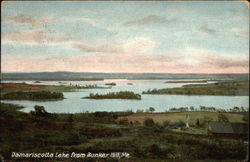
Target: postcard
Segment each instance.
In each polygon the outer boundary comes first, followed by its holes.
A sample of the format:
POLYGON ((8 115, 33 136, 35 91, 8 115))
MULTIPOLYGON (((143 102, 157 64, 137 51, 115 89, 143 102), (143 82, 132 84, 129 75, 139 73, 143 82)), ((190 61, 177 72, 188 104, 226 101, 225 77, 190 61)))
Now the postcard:
POLYGON ((132 162, 137 161, 168 161, 177 160, 181 161, 204 160, 248 160, 249 84, 249 3, 245 1, 2 1, 1 6, 1 70, 0 147, 0 160, 5 161, 122 161, 132 162))

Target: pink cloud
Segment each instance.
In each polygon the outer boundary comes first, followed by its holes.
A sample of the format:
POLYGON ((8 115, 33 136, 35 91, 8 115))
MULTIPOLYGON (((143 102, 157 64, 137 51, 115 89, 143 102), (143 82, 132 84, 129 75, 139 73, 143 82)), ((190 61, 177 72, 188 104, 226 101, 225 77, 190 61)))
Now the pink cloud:
POLYGON ((69 39, 69 38, 61 36, 53 36, 47 33, 45 30, 40 29, 38 30, 29 31, 23 32, 19 32, 6 34, 2 35, 2 40, 5 41, 10 41, 20 43, 38 43, 38 44, 42 43, 46 43, 61 42, 68 41, 69 39))
POLYGON ((237 67, 248 68, 249 66, 249 62, 248 58, 238 58, 240 57, 234 58, 220 57, 208 56, 210 57, 206 57, 206 59, 203 63, 208 65, 213 66, 220 68, 232 68, 230 67, 237 68, 237 67))
POLYGON ((76 48, 83 51, 90 52, 95 52, 112 53, 116 53, 121 52, 123 51, 122 47, 119 46, 114 44, 109 43, 103 44, 95 44, 95 45, 88 43, 83 42, 79 42, 77 43, 73 43, 72 46, 74 48, 76 48))
POLYGON ((223 70, 235 68, 236 69, 245 69, 244 71, 248 70, 249 66, 249 58, 248 56, 243 54, 237 53, 226 54, 214 51, 204 50, 194 48, 190 47, 186 47, 188 48, 183 49, 183 52, 178 54, 182 59, 185 62, 190 65, 192 65, 200 68, 204 67, 208 69, 215 68, 223 70))
MULTIPOLYGON (((35 56, 26 57, 16 56, 15 57, 11 56, 2 55, 2 71, 65 71, 88 72, 131 72, 142 73, 146 72, 153 73, 248 73, 249 67, 248 57, 235 57, 223 56, 223 54, 217 52, 198 49, 189 47, 175 51, 160 53, 153 53, 151 50, 158 46, 156 42, 148 38, 134 38, 119 44, 117 42, 116 44, 108 42, 105 44, 97 44, 93 45, 88 42, 72 42, 72 47, 75 48, 80 49, 78 54, 74 56, 53 56, 49 57, 35 56), (97 52, 100 54, 90 55, 85 55, 85 53, 90 53, 97 52)), ((37 32, 27 34, 22 39, 29 42, 36 40, 42 40, 63 41, 48 35, 40 36, 44 32, 35 31, 37 32), (34 35, 38 35, 38 37, 34 37, 34 35)), ((8 36, 12 39, 16 38, 15 34, 14 36, 8 36)))
POLYGON ((235 67, 223 67, 213 66, 206 64, 203 66, 193 66, 184 64, 180 61, 168 60, 172 58, 170 57, 164 56, 156 58, 150 57, 141 59, 142 56, 139 55, 133 58, 123 60, 123 57, 120 55, 116 57, 84 56, 80 56, 69 57, 64 56, 58 57, 50 57, 46 58, 33 56, 28 58, 20 57, 15 57, 15 60, 11 57, 4 57, 2 66, 4 71, 65 71, 88 72, 131 72, 142 73, 146 72, 155 73, 248 73, 248 68, 239 66, 235 67))
POLYGON ((18 15, 13 17, 6 17, 4 20, 14 23, 29 24, 33 26, 37 26, 42 25, 48 23, 57 22, 61 21, 59 19, 48 17, 38 18, 34 18, 31 16, 20 14, 22 15, 18 15))

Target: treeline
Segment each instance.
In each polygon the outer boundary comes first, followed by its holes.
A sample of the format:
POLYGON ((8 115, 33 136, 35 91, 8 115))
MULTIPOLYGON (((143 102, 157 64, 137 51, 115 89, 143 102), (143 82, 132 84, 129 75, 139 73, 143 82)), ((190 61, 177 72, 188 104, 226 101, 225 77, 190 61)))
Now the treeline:
POLYGON ((63 93, 59 92, 42 91, 28 92, 19 91, 17 92, 12 92, 4 93, 1 97, 2 100, 55 100, 64 99, 63 93))
MULTIPOLYGON (((178 112, 199 111, 216 112, 248 112, 249 110, 249 108, 239 107, 236 106, 227 110, 228 109, 216 108, 214 107, 200 106, 197 108, 195 108, 192 106, 188 107, 183 107, 175 108, 171 108, 165 111, 166 112, 178 112)), ((147 109, 137 109, 135 113, 153 113, 155 110, 155 108, 151 107, 147 109)))
POLYGON ((190 107, 185 107, 175 108, 171 108, 168 110, 165 111, 168 112, 180 112, 195 111, 200 111, 215 112, 248 112, 249 110, 248 108, 240 107, 238 107, 236 106, 228 110, 219 108, 212 107, 200 106, 199 108, 195 108, 192 106, 190 107))
POLYGON ((97 94, 91 93, 90 92, 89 96, 83 98, 94 99, 135 99, 139 100, 141 99, 141 95, 139 94, 135 94, 134 92, 130 91, 122 91, 118 92, 112 92, 105 94, 101 94, 95 93, 97 94))
POLYGON ((175 80, 173 81, 167 81, 164 83, 207 83, 207 80, 175 80))
MULTIPOLYGON (((70 86, 75 88, 76 89, 108 89, 112 87, 105 87, 99 86, 95 84, 91 85, 80 85, 76 84, 74 85, 70 83, 70 86)), ((65 87, 67 87, 66 85, 65 87)))

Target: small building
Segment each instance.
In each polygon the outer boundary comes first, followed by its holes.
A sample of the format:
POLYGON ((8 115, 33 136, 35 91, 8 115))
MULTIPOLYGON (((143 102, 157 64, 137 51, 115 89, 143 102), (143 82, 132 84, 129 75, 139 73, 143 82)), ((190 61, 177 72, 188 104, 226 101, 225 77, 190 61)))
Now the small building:
POLYGON ((210 135, 218 137, 222 137, 239 138, 244 138, 244 139, 248 137, 248 124, 242 123, 210 123, 208 127, 207 134, 210 135))

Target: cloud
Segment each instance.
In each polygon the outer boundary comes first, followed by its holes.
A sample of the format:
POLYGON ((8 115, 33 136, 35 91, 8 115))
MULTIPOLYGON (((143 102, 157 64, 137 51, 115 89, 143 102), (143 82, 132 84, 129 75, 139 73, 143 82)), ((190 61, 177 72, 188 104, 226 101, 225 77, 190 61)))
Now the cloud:
POLYGON ((93 44, 95 45, 88 43, 80 42, 78 43, 73 43, 72 46, 74 48, 76 48, 83 51, 90 52, 94 52, 111 53, 116 53, 124 51, 117 45, 112 44, 108 43, 102 44, 93 44))
POLYGON ((89 18, 85 17, 76 18, 68 17, 64 17, 64 19, 63 17, 64 21, 71 22, 81 22, 92 25, 93 26, 97 26, 97 21, 94 19, 89 18))
POLYGON ((205 58, 203 64, 205 64, 209 66, 213 66, 224 69, 229 68, 237 68, 239 67, 244 68, 248 68, 249 66, 249 58, 245 58, 237 57, 235 58, 223 57, 209 56, 205 58))
POLYGON ((26 44, 51 44, 55 43, 68 41, 70 38, 62 36, 53 36, 42 29, 37 29, 39 30, 35 30, 23 32, 10 33, 2 35, 2 38, 3 42, 10 42, 26 44))
POLYGON ((144 53, 149 50, 154 48, 157 44, 155 41, 147 37, 135 37, 133 38, 132 38, 126 41, 126 44, 125 42, 123 46, 125 51, 125 52, 130 53, 144 53))
POLYGON ((94 43, 87 40, 74 38, 69 36, 54 35, 42 29, 35 30, 22 32, 10 33, 2 35, 2 40, 3 44, 20 44, 29 45, 34 46, 32 45, 60 46, 65 49, 69 50, 76 49, 84 53, 98 53, 111 56, 111 54, 119 55, 123 55, 123 57, 130 57, 147 52, 154 48, 158 44, 149 38, 145 37, 135 37, 125 41, 121 42, 108 41, 106 42, 96 42, 94 43))
POLYGON ((206 25, 201 26, 198 30, 199 31, 206 34, 212 35, 216 34, 216 30, 211 28, 206 25))
POLYGON ((231 34, 232 32, 233 36, 243 38, 248 38, 249 40, 249 30, 248 30, 241 28, 235 28, 231 30, 231 34))
POLYGON ((181 49, 182 53, 179 51, 166 52, 158 54, 154 53, 145 53, 143 52, 139 53, 131 51, 120 54, 111 53, 111 55, 77 55, 73 57, 71 56, 53 56, 47 57, 37 56, 23 57, 19 55, 13 59, 13 56, 9 56, 3 55, 3 64, 2 66, 4 71, 51 71, 69 71, 82 72, 86 71, 91 72, 132 72, 143 73, 147 72, 168 73, 247 73, 249 69, 248 57, 236 57, 232 58, 224 56, 220 56, 220 54, 205 50, 198 49, 194 48, 181 49), (196 60, 199 62, 195 64, 190 62, 189 62, 191 60, 196 60), (186 60, 185 56, 189 57, 190 60, 186 60))
POLYGON ((232 53, 229 56, 228 54, 226 55, 222 53, 214 51, 204 50, 205 49, 200 49, 189 47, 188 47, 184 49, 182 54, 180 55, 179 53, 179 57, 180 56, 184 58, 182 59, 188 63, 190 60, 190 63, 198 67, 206 69, 214 69, 212 68, 219 70, 238 69, 238 68, 243 69, 246 71, 249 67, 249 57, 247 56, 242 56, 242 54, 232 53))
POLYGON ((92 25, 93 26, 97 26, 97 21, 94 19, 89 18, 85 17, 71 17, 63 16, 59 18, 49 17, 34 18, 34 17, 28 15, 20 14, 20 15, 9 17, 3 17, 3 20, 7 22, 23 24, 29 24, 33 26, 33 27, 38 26, 40 26, 49 23, 54 23, 71 22, 75 23, 77 22, 81 22, 92 25))
POLYGON ((177 22, 179 20, 177 19, 166 19, 166 18, 155 15, 151 15, 147 16, 143 18, 135 20, 125 22, 122 24, 127 26, 134 25, 141 25, 156 24, 169 23, 173 22, 177 22))
POLYGON ((95 43, 95 44, 85 41, 84 40, 72 43, 72 48, 76 48, 82 51, 87 52, 97 52, 106 53, 110 54, 113 53, 117 55, 123 55, 123 57, 131 55, 135 55, 134 56, 145 52, 155 47, 157 43, 149 38, 143 37, 135 37, 123 42, 115 42, 117 43, 112 42, 100 43, 95 43))
POLYGON ((34 30, 34 31, 4 35, 4 40, 9 40, 14 42, 39 43, 47 42, 48 44, 55 43, 61 44, 63 43, 71 49, 78 49, 79 53, 73 56, 60 55, 60 57, 56 56, 33 56, 28 58, 17 55, 14 60, 12 55, 3 55, 3 71, 33 71, 31 70, 39 71, 72 71, 81 72, 85 71, 92 72, 136 72, 140 73, 144 72, 171 73, 227 73, 248 72, 249 66, 248 57, 243 57, 242 55, 236 56, 239 54, 224 54, 217 51, 212 51, 190 47, 180 49, 171 51, 167 51, 160 53, 152 51, 159 46, 157 42, 148 37, 136 37, 120 42, 107 42, 91 43, 86 40, 79 40, 52 35, 43 30, 34 30), (36 65, 38 61, 40 65, 36 65))
POLYGON ((33 18, 32 16, 26 15, 20 14, 22 15, 18 15, 13 17, 8 17, 4 19, 4 20, 15 23, 25 24, 29 24, 33 26, 37 26, 42 25, 47 23, 58 22, 61 20, 59 19, 49 17, 37 18, 33 18))

